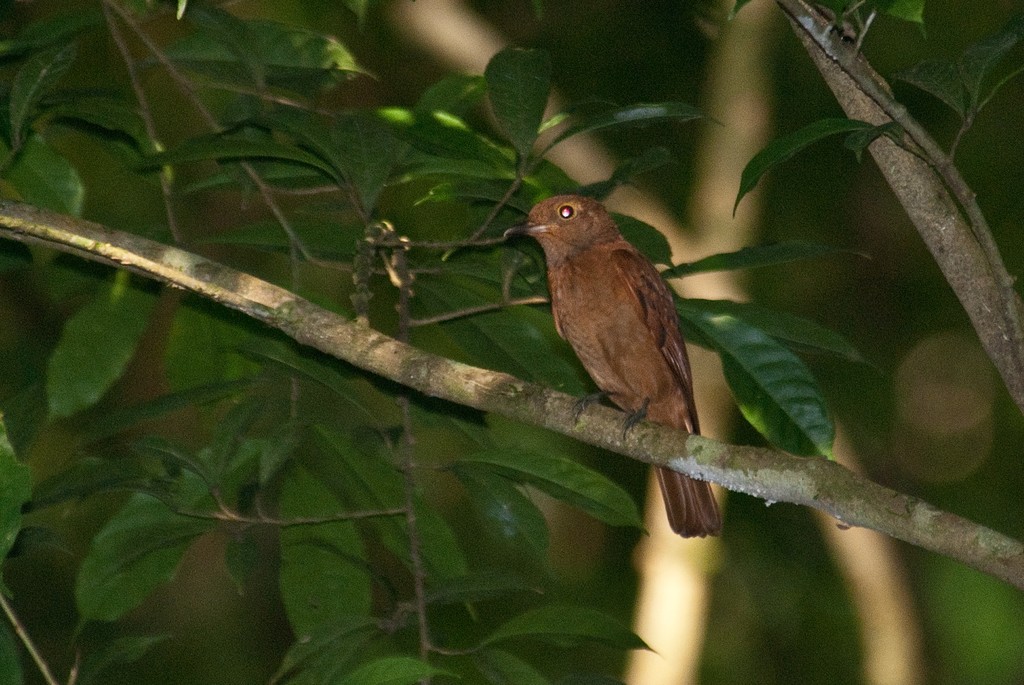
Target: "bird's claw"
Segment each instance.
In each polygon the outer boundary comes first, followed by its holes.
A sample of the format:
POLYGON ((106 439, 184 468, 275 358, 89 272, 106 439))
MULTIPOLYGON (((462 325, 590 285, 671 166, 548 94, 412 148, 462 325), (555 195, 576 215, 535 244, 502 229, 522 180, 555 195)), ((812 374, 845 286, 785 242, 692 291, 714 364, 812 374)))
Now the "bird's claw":
POLYGON ((645 398, 644 402, 638 410, 628 415, 624 423, 622 436, 624 440, 629 430, 646 418, 648 407, 650 402, 650 398, 645 398))
POLYGON ((574 405, 572 414, 574 423, 579 421, 580 415, 590 406, 595 403, 607 398, 610 394, 608 393, 601 391, 582 396, 574 405))

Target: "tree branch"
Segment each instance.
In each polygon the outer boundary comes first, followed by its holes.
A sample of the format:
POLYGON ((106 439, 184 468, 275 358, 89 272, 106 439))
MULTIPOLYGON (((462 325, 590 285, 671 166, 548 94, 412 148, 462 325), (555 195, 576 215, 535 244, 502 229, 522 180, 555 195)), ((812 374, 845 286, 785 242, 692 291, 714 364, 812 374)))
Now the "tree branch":
POLYGON ((848 117, 879 125, 895 120, 906 133, 916 152, 906 150, 882 135, 868 147, 876 163, 915 226, 968 315, 987 354, 993 362, 1018 408, 1024 413, 1024 308, 1014 288, 1014 278, 1008 273, 976 197, 949 156, 894 97, 888 85, 852 44, 843 40, 828 21, 802 0, 775 0, 791 20, 792 27, 848 117))
POLYGON ((299 342, 429 396, 541 426, 598 447, 695 476, 773 502, 788 502, 817 508, 835 517, 842 525, 867 527, 960 561, 1024 589, 1024 545, 1000 533, 863 478, 836 463, 820 459, 798 458, 775 450, 728 445, 698 436, 685 437, 671 428, 644 422, 623 436, 621 412, 593 405, 573 421, 576 398, 501 373, 477 368, 419 350, 354 321, 317 306, 284 289, 183 250, 19 203, 0 202, 0 235, 20 241, 41 244, 92 260, 113 264, 224 304, 284 332, 299 342))

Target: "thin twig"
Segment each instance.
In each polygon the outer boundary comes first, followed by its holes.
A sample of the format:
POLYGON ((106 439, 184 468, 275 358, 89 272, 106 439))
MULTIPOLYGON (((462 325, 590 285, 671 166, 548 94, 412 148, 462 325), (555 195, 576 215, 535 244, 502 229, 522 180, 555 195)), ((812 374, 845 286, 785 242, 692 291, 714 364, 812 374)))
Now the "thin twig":
POLYGON ((19 639, 30 655, 47 685, 60 685, 59 680, 54 676, 45 660, 39 651, 2 591, 0 591, 0 605, 19 639))
POLYGON ((422 318, 410 318, 409 325, 415 327, 435 324, 506 308, 508 307, 548 303, 548 298, 541 296, 532 296, 530 297, 517 298, 495 303, 491 303, 462 309, 422 318))

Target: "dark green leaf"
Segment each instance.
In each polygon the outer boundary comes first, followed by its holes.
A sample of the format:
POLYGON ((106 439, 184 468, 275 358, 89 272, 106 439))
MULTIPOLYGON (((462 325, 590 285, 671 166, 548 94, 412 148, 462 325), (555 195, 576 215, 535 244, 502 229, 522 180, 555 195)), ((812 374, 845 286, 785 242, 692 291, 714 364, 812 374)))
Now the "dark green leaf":
POLYGON ((903 139, 903 130, 901 126, 893 121, 866 129, 855 131, 847 136, 844 142, 844 147, 853 151, 859 163, 861 160, 863 151, 878 138, 882 136, 888 137, 897 144, 901 144, 903 139))
POLYGON ((744 417, 776 447, 795 454, 831 456, 835 433, 826 406, 816 383, 804 364, 791 352, 765 333, 728 314, 713 314, 678 300, 677 308, 681 317, 717 349, 722 359, 726 379, 744 417))
MULTIPOLYGON (((28 467, 21 463, 15 455, 7 436, 6 426, 0 414, 0 563, 5 558, 12 547, 21 527, 22 508, 31 496, 31 473, 28 467)), ((2 579, 0 579, 0 592, 2 592, 2 579)))
POLYGON ((158 475, 147 460, 129 457, 114 459, 103 459, 95 457, 84 457, 74 461, 70 466, 44 480, 35 487, 32 502, 33 509, 39 509, 109 491, 126 490, 149 490, 157 486, 158 475))
POLYGON ((250 340, 254 334, 249 328, 251 321, 196 298, 189 298, 185 305, 177 308, 168 341, 164 362, 172 388, 178 391, 185 391, 210 384, 229 383, 243 379, 251 378, 261 371, 261 366, 246 359, 236 351, 244 342, 250 340))
POLYGON ((330 132, 331 149, 347 180, 357 189, 366 213, 371 213, 376 205, 377 198, 402 152, 402 147, 380 120, 367 114, 353 113, 338 117, 330 132))
POLYGON ((12 143, 16 149, 20 146, 28 133, 27 128, 30 124, 40 100, 56 83, 71 65, 75 57, 75 47, 73 43, 63 46, 49 49, 35 55, 24 63, 15 76, 9 96, 10 130, 12 143))
POLYGON ((909 68, 894 74, 894 78, 907 82, 934 96, 952 108, 962 119, 965 115, 969 104, 970 98, 961 79, 959 68, 952 61, 940 58, 923 61, 909 68))
POLYGON ((832 246, 802 241, 788 241, 768 245, 745 247, 735 252, 715 254, 695 262, 680 264, 662 272, 663 278, 675 278, 698 273, 755 268, 784 264, 800 260, 815 259, 840 253, 842 249, 832 246))
POLYGON ((454 464, 452 470, 466 489, 473 503, 482 513, 489 526, 502 539, 508 542, 516 541, 529 547, 539 557, 547 552, 549 536, 546 520, 535 504, 519 490, 512 481, 500 475, 479 469, 469 468, 462 464, 454 464))
POLYGON ((652 226, 636 218, 617 214, 612 214, 622 234, 630 243, 636 247, 655 264, 670 264, 672 259, 671 248, 665 235, 652 226))
POLYGON ((225 550, 225 565, 239 593, 244 594, 246 584, 258 566, 259 560, 259 546, 256 540, 248 530, 242 534, 233 536, 228 540, 225 550))
POLYGON ((127 274, 121 273, 111 288, 100 291, 96 297, 77 312, 67 321, 57 346, 50 359, 47 371, 47 392, 51 414, 60 417, 68 416, 95 404, 121 375, 134 353, 136 346, 146 327, 156 299, 154 295, 133 287, 128 283, 127 274))
POLYGON ((693 120, 703 116, 700 110, 686 103, 678 102, 666 102, 662 103, 636 104, 603 111, 581 117, 558 134, 548 146, 548 150, 558 143, 572 136, 617 127, 630 127, 641 126, 664 121, 676 121, 683 122, 693 120))
MULTIPOLYGON (((453 319, 439 325, 450 334, 453 342, 467 353, 467 362, 507 372, 522 378, 552 385, 570 394, 581 394, 584 389, 580 373, 565 354, 566 349, 558 338, 548 313, 524 307, 505 311, 489 312, 453 319)), ((418 317, 457 311, 500 301, 500 287, 484 285, 461 276, 450 276, 444 279, 421 277, 416 284, 416 303, 422 310, 417 312, 418 317)))
POLYGON ((140 152, 149 153, 155 151, 153 142, 149 140, 143 119, 135 108, 131 107, 124 101, 111 98, 97 97, 84 97, 64 102, 50 109, 48 113, 55 118, 73 122, 79 122, 127 137, 140 152))
POLYGON ((550 681, 531 665, 520 658, 503 650, 497 649, 486 649, 474 654, 474 661, 477 667, 490 683, 498 685, 550 685, 550 681))
POLYGON ((969 46, 959 60, 962 81, 970 99, 971 108, 977 109, 982 98, 982 88, 984 80, 994 66, 1014 47, 1024 38, 1024 13, 1014 17, 998 31, 969 46))
POLYGON ((271 681, 274 685, 285 682, 289 685, 323 685, 327 683, 346 682, 341 679, 342 674, 351 668, 352 662, 359 656, 367 641, 376 634, 375 621, 367 617, 342 614, 333 618, 328 624, 321 626, 315 634, 295 642, 289 649, 271 681))
POLYGON ((734 212, 740 201, 757 184, 761 177, 773 167, 788 160, 808 146, 832 135, 852 132, 860 129, 871 128, 871 124, 850 119, 830 118, 814 122, 795 132, 773 141, 753 157, 742 172, 740 186, 734 206, 734 212))
MULTIPOLYGON (((370 578, 362 542, 354 523, 350 521, 339 521, 326 524, 288 526, 280 531, 281 556, 279 578, 281 596, 291 627, 300 639, 309 638, 339 615, 369 615, 371 598, 370 578)), ((336 516, 345 511, 345 507, 322 483, 302 467, 291 470, 284 482, 280 502, 280 518, 287 520, 336 516)))
POLYGON ((583 186, 578 190, 579 194, 599 199, 603 199, 619 186, 629 183, 635 177, 654 170, 675 161, 667 148, 659 146, 647 149, 639 156, 626 159, 619 164, 608 179, 583 186))
MULTIPOLYGON (((337 219, 328 215, 305 217, 289 217, 292 231, 311 254, 318 258, 340 262, 350 261, 354 255, 354 244, 365 236, 365 227, 353 225, 339 225, 337 219)), ((202 241, 207 243, 243 246, 288 255, 295 245, 277 220, 266 220, 240 226, 234 229, 203 237, 202 241)), ((322 177, 316 178, 322 185, 322 177)), ((274 180, 263 176, 268 181, 274 180)))
POLYGON ((482 466, 518 482, 527 483, 536 487, 556 498, 579 507, 599 519, 609 524, 642 527, 642 520, 635 503, 627 493, 602 475, 572 460, 552 454, 539 454, 512 449, 494 449, 464 456, 454 463, 463 467, 471 465, 482 466))
POLYGON ((705 310, 711 315, 725 315, 735 317, 761 330, 771 336, 801 351, 823 352, 835 355, 853 362, 864 362, 863 358, 858 350, 843 336, 820 325, 813 321, 785 312, 768 309, 752 303, 735 302, 724 300, 702 300, 687 298, 688 305, 705 310))
POLYGON ((592 641, 602 642, 623 649, 648 649, 647 645, 629 629, 605 614, 591 608, 552 604, 528 611, 506 622, 483 641, 482 645, 487 646, 513 638, 529 637, 551 643, 561 647, 569 647, 592 641))
POLYGON ((211 160, 225 160, 230 161, 268 159, 292 163, 315 169, 323 174, 326 180, 339 181, 338 171, 319 157, 296 146, 276 142, 268 139, 238 138, 228 138, 221 136, 211 135, 193 138, 168 151, 147 157, 145 161, 145 167, 152 168, 168 165, 211 160))
POLYGON ((78 7, 68 13, 30 23, 23 27, 15 38, 0 40, 0 57, 4 58, 55 45, 63 45, 76 35, 87 29, 103 25, 103 14, 98 8, 78 7))
POLYGON ((537 587, 526 583, 523 579, 504 571, 492 571, 488 572, 476 572, 471 575, 445 579, 431 586, 426 598, 429 604, 460 604, 492 599, 525 592, 538 593, 542 592, 537 587))
POLYGON ((156 636, 128 636, 116 638, 104 644, 95 651, 89 652, 83 660, 78 670, 78 676, 75 681, 76 685, 90 685, 97 682, 104 682, 98 678, 105 670, 114 665, 132 663, 143 657, 150 649, 169 638, 166 634, 156 636))
POLYGON ((415 658, 402 656, 389 656, 376 659, 361 666, 345 676, 342 680, 346 685, 411 685, 428 680, 433 677, 445 675, 454 676, 451 672, 436 668, 415 658))
POLYGON ((499 52, 491 58, 485 70, 488 92, 494 114, 521 159, 528 157, 539 130, 550 91, 551 67, 549 54, 544 50, 510 47, 499 52))
POLYGON ((8 626, 8 620, 0 621, 0 682, 11 685, 23 685, 24 677, 21 664, 21 655, 18 641, 8 626))
MULTIPOLYGON (((81 216, 85 195, 83 183, 77 171, 67 159, 58 153, 38 134, 32 133, 26 138, 13 163, 4 175, 25 202, 47 209, 74 216, 81 216)), ((7 153, 6 146, 0 141, 0 153, 7 153)))
POLYGON ((171 579, 185 551, 195 538, 213 529, 215 522, 185 517, 173 513, 161 502, 146 495, 136 494, 106 524, 94 538, 80 569, 76 583, 75 596, 79 612, 83 620, 113 621, 140 604, 155 588, 171 579))

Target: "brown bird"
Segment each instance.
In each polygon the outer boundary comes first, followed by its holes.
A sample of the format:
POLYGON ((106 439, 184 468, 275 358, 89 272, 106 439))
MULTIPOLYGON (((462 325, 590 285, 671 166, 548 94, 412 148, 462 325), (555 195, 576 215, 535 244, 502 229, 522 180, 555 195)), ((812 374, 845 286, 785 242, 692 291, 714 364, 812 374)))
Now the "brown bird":
MULTIPOLYGON (((560 194, 534 205, 525 223, 508 230, 504 235, 529 235, 538 240, 545 254, 552 310, 557 331, 568 342, 601 392, 628 414, 627 428, 641 418, 699 434, 699 425, 693 397, 691 370, 670 291, 652 263, 624 239, 613 219, 599 202, 582 196, 560 194)), ((713 535, 721 531, 721 517, 709 484, 660 467, 657 473, 672 530, 685 537, 713 535)))

